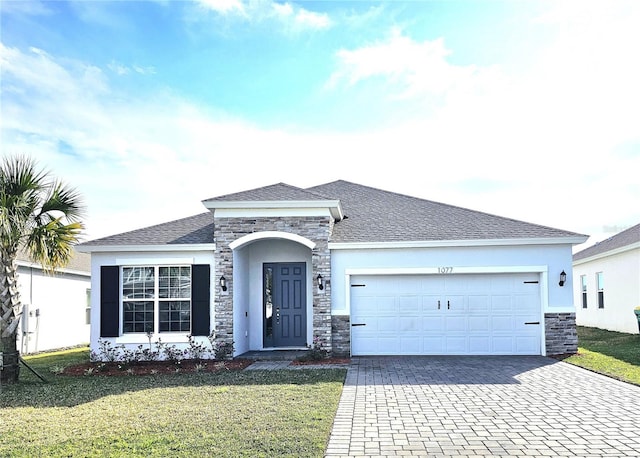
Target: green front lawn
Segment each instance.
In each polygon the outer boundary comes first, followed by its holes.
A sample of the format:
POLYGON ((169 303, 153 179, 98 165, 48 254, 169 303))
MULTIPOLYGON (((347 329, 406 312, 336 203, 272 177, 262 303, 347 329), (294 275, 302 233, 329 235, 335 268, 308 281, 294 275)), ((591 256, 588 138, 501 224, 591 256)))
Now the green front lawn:
POLYGON ((578 354, 568 357, 563 361, 582 367, 628 382, 640 385, 640 334, 631 334, 608 331, 596 328, 578 326, 578 338, 579 350, 578 354))
POLYGON ((15 457, 47 456, 52 457, 120 457, 165 457, 169 456, 262 457, 282 456, 301 457, 322 457, 327 443, 346 372, 342 370, 229 371, 221 373, 184 373, 172 375, 129 376, 125 375, 108 377, 96 375, 73 377, 54 375, 62 366, 88 360, 88 351, 84 349, 50 355, 41 355, 24 359, 50 382, 43 384, 25 368, 21 369, 21 385, 3 386, 0 395, 0 449, 2 456, 15 457))

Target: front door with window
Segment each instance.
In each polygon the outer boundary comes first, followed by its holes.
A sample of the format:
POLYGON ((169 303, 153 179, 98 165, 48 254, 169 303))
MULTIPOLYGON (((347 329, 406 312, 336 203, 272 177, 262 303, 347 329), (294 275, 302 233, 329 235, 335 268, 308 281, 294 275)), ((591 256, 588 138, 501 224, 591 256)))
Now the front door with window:
POLYGON ((264 347, 301 347, 306 346, 306 263, 264 263, 263 268, 263 283, 264 305, 263 309, 264 327, 264 347))

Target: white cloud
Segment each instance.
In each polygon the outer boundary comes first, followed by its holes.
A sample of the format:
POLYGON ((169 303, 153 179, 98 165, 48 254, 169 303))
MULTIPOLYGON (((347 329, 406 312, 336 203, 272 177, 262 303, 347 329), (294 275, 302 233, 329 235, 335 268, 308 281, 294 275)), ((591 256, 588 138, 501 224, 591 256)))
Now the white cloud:
POLYGON ((197 0, 198 5, 202 8, 227 17, 231 17, 245 21, 255 23, 276 22, 284 33, 296 33, 308 30, 317 30, 326 29, 331 26, 331 21, 328 15, 314 12, 287 2, 281 3, 271 0, 197 0))
POLYGON ((472 65, 466 66, 451 65, 447 60, 451 50, 446 49, 443 38, 430 41, 417 42, 406 36, 398 29, 394 28, 386 40, 352 50, 342 49, 337 52, 338 68, 330 77, 326 87, 332 89, 344 84, 352 86, 369 79, 382 78, 382 83, 394 98, 405 98, 436 95, 445 95, 452 90, 465 91, 478 85, 493 84, 496 72, 491 68, 483 69, 472 65))
POLYGON ((126 65, 113 60, 108 64, 108 68, 114 73, 119 76, 122 76, 130 74, 133 72, 142 75, 152 75, 156 73, 154 66, 143 66, 136 64, 129 66, 126 65))
POLYGON ((245 11, 244 2, 241 0, 197 0, 197 3, 202 7, 216 12, 222 14, 232 14, 232 13, 244 15, 245 11))

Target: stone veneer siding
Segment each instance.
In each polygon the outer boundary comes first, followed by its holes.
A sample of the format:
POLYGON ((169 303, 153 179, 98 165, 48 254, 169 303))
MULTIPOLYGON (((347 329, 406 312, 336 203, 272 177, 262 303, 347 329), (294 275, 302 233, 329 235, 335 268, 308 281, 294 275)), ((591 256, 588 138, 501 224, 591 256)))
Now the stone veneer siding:
POLYGON ((578 339, 576 325, 576 313, 545 313, 545 323, 546 351, 547 355, 575 354, 578 350, 578 339))
POLYGON ((350 357, 350 317, 346 315, 334 315, 332 318, 332 337, 333 355, 339 357, 350 357))
MULTIPOLYGON (((316 246, 312 251, 312 264, 310 274, 314 280, 319 273, 326 281, 331 278, 330 252, 328 248, 328 241, 335 221, 328 217, 278 217, 238 218, 220 217, 214 218, 214 234, 216 246, 215 261, 215 276, 213 283, 215 288, 214 313, 214 330, 218 343, 233 343, 233 253, 228 244, 248 234, 267 231, 277 231, 295 234, 316 242, 316 246), (223 275, 227 282, 227 292, 222 292, 218 279, 223 275)), ((332 352, 331 304, 330 281, 321 292, 313 283, 313 337, 318 339, 322 349, 332 352)))

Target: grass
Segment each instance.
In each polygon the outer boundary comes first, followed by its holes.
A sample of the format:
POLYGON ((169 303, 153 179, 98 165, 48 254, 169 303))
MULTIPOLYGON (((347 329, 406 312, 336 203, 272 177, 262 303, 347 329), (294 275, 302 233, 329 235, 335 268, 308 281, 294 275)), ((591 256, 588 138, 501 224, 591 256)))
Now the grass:
POLYGON ((578 336, 579 350, 578 354, 568 357, 563 361, 627 382, 640 385, 640 334, 628 334, 588 327, 578 327, 578 336))
POLYGON ((0 455, 8 457, 46 456, 51 457, 164 457, 168 456, 219 457, 323 457, 337 407, 346 371, 317 369, 288 371, 230 371, 216 374, 186 373, 173 375, 104 377, 100 376, 69 377, 54 374, 63 366, 88 361, 88 349, 77 349, 53 354, 46 354, 25 358, 29 364, 50 382, 45 384, 22 367, 20 384, 2 387, 0 395, 0 455))

